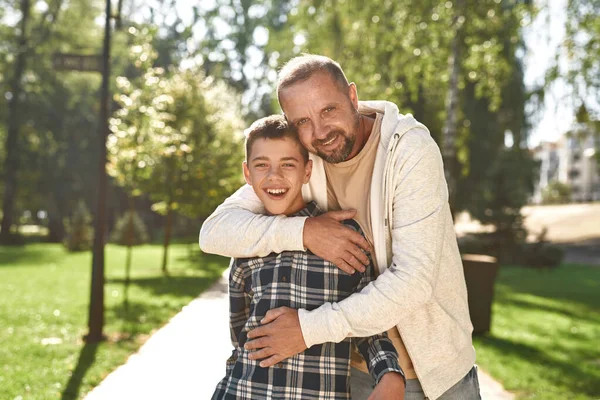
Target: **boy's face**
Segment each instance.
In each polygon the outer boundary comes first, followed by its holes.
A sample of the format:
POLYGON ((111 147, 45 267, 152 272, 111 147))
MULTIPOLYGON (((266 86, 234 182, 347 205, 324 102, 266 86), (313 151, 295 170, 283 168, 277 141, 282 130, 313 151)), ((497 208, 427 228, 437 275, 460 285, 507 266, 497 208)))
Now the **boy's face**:
POLYGON ((272 139, 259 138, 251 146, 249 158, 243 165, 244 175, 247 183, 252 186, 268 213, 274 215, 284 214, 289 215, 301 210, 305 204, 303 200, 301 191, 302 185, 309 181, 312 168, 312 161, 305 162, 300 151, 299 144, 290 138, 272 139))

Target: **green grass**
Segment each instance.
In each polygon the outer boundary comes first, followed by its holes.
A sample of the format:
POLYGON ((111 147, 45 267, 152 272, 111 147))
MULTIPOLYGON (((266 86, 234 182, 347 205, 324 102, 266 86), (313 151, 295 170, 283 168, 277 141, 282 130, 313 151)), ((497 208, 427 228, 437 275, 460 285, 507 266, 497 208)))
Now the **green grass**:
POLYGON ((161 246, 149 245, 135 248, 133 253, 132 280, 126 295, 124 288, 125 248, 109 245, 106 251, 105 330, 108 340, 98 345, 85 345, 81 339, 87 332, 87 321, 91 268, 91 253, 67 254, 60 245, 34 244, 23 247, 0 247, 0 399, 80 399, 109 373, 127 360, 128 356, 136 350, 154 330, 158 329, 219 277, 228 263, 224 258, 200 255, 195 251, 196 245, 174 245, 170 248, 169 259, 170 277, 163 277, 160 271, 162 251, 161 246))
POLYGON ((547 271, 533 269, 502 267, 496 282, 491 331, 489 335, 475 339, 478 364, 495 378, 502 382, 506 389, 516 394, 517 399, 563 400, 568 399, 600 399, 600 267, 564 265, 555 270, 547 271))

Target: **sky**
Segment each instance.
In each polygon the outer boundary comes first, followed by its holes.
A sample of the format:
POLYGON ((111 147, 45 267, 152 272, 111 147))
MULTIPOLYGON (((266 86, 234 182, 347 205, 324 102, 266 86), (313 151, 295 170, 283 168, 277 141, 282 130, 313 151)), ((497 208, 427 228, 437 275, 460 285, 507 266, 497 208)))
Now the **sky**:
MULTIPOLYGON (((527 51, 525 55, 525 83, 528 89, 543 82, 545 72, 551 64, 554 58, 557 46, 565 38, 565 25, 567 0, 546 0, 545 4, 535 20, 524 30, 525 40, 527 51)), ((546 94, 544 107, 533 121, 534 125, 530 134, 528 143, 530 147, 537 145, 542 141, 555 141, 570 128, 574 121, 573 111, 574 107, 563 82, 559 81, 554 83, 546 94)))

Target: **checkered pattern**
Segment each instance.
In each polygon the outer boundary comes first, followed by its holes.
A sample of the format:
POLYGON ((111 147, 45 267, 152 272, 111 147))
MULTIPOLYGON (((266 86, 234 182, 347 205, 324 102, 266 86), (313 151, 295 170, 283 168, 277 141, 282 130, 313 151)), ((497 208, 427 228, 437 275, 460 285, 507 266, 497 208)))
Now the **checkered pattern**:
MULTIPOLYGON (((332 264, 309 252, 286 251, 279 254, 273 253, 265 257, 232 260, 229 283, 230 303, 230 331, 234 350, 226 365, 226 375, 217 387, 212 399, 316 399, 325 400, 350 399, 349 383, 351 346, 356 346, 367 362, 370 371, 376 382, 387 372, 394 371, 402 374, 395 348, 385 334, 364 338, 348 338, 339 343, 326 343, 314 346, 270 368, 261 368, 257 362, 248 358, 249 352, 243 348, 249 331, 258 326, 268 310, 282 306, 312 310, 327 302, 337 302, 366 286, 375 276, 372 266, 363 274, 348 275, 332 264)), ((321 213, 315 203, 311 202, 296 215, 315 216, 321 213)), ((362 233, 358 224, 353 219, 344 223, 362 233)))

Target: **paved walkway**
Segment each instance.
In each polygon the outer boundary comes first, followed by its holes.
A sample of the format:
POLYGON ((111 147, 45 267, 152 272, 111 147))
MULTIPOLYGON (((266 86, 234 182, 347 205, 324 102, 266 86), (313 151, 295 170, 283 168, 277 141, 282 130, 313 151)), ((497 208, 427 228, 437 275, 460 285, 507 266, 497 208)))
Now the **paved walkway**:
MULTIPOLYGON (((125 400, 140 399, 199 400, 210 399, 215 386, 224 374, 224 364, 231 351, 228 327, 227 270, 220 281, 188 305, 165 326, 157 332, 123 365, 110 374, 104 381, 86 396, 85 400, 125 400)), ((483 400, 508 400, 514 397, 503 390, 502 386, 480 370, 480 382, 483 400)))

